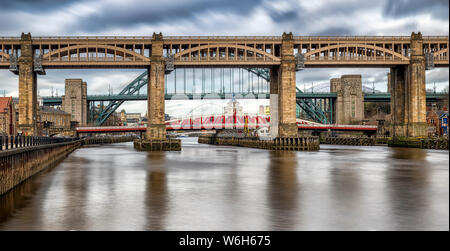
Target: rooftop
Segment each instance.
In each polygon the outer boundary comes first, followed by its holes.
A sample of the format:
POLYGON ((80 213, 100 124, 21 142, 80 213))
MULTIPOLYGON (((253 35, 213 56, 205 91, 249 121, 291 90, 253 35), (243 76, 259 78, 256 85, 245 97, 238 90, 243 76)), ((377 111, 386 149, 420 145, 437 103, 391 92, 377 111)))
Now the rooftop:
POLYGON ((40 108, 40 112, 49 113, 67 114, 70 114, 68 113, 58 109, 52 108, 54 107, 45 106, 41 106, 40 108))

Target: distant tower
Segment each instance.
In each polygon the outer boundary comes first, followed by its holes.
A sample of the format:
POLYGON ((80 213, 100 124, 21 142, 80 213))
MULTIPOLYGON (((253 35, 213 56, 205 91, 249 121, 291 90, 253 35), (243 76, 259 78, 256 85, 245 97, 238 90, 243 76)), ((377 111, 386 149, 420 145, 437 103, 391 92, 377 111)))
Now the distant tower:
POLYGON ((337 98, 334 105, 336 122, 338 124, 352 124, 361 122, 364 118, 364 108, 362 88, 362 84, 361 75, 344 75, 340 78, 335 78, 330 80, 330 92, 337 92, 337 98))
POLYGON ((88 114, 87 107, 87 84, 80 79, 65 79, 65 94, 62 98, 62 109, 67 113, 71 114, 71 121, 77 121, 81 127, 87 125, 88 114))

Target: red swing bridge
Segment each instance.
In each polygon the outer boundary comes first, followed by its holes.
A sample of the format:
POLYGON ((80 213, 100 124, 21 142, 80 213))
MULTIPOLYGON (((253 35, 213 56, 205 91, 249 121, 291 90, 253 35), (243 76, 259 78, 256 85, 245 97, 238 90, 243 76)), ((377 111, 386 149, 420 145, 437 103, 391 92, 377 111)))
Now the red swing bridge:
MULTIPOLYGON (((270 125, 270 116, 260 115, 210 115, 206 116, 202 116, 178 119, 172 119, 165 122, 167 131, 173 131, 202 130, 244 129, 247 121, 247 129, 253 129, 268 128, 270 125)), ((348 125, 322 124, 300 119, 297 119, 298 130, 312 130, 351 131, 376 132, 378 126, 370 125, 348 125)), ((104 133, 127 132, 140 132, 148 130, 146 125, 138 125, 136 126, 112 126, 90 127, 77 127, 76 130, 77 134, 84 133, 104 133)))

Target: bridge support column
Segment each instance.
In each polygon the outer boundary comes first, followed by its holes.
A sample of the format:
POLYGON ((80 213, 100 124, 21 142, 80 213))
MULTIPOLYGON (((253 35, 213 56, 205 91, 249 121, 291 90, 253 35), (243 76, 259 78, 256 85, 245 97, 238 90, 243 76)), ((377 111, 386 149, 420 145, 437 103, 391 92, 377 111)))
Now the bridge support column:
POLYGON ((426 109, 426 97, 425 74, 425 59, 422 47, 423 42, 421 32, 417 34, 412 32, 411 39, 411 58, 409 66, 398 66, 391 69, 389 83, 391 95, 391 136, 396 137, 422 137, 427 136, 426 109))
POLYGON ((32 42, 30 33, 26 34, 22 33, 21 40, 21 55, 18 61, 19 71, 19 130, 26 135, 37 135, 37 126, 36 122, 37 110, 37 77, 33 67, 33 55, 32 42))
POLYGON ((278 137, 279 129, 278 130, 279 122, 279 94, 278 90, 279 86, 279 72, 280 68, 278 67, 272 67, 270 70, 270 133, 271 137, 275 138, 278 137))
POLYGON ((281 51, 281 65, 279 69, 279 83, 278 87, 279 97, 279 103, 278 107, 279 117, 279 129, 278 137, 296 137, 298 134, 298 128, 296 122, 296 60, 294 54, 294 41, 292 33, 283 33, 281 51))
POLYGON ((148 124, 145 139, 137 139, 134 143, 135 148, 139 150, 152 151, 162 151, 181 150, 181 141, 177 139, 166 139, 165 112, 165 94, 164 90, 165 86, 165 63, 163 55, 163 38, 162 34, 155 34, 154 32, 152 40, 151 63, 148 72, 148 97, 147 102, 148 110, 147 108, 148 124))
POLYGON ((147 103, 148 107, 147 111, 148 117, 148 125, 146 134, 146 138, 150 140, 154 139, 159 140, 166 138, 165 115, 165 98, 164 94, 165 82, 165 77, 163 53, 163 43, 162 36, 154 35, 152 42, 152 49, 151 64, 148 73, 148 96, 147 103))

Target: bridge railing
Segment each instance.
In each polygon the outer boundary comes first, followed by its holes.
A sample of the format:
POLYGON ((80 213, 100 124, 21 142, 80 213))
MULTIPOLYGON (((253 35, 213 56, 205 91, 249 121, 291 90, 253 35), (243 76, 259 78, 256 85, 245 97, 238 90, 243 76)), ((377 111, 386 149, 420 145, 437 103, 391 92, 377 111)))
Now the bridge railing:
POLYGON ((2 135, 4 136, 0 136, 0 151, 4 150, 20 148, 32 146, 60 143, 67 142, 71 142, 77 140, 77 138, 62 138, 52 137, 30 136, 10 136, 2 135))
POLYGON ((449 56, 443 56, 437 55, 439 56, 434 56, 434 61, 449 61, 449 56))
MULTIPOLYGON (((377 97, 378 96, 386 96, 386 95, 390 96, 391 94, 388 92, 377 92, 373 93, 372 91, 363 91, 363 94, 367 96, 377 97)), ((447 93, 443 92, 426 92, 426 96, 428 97, 435 96, 444 96, 448 95, 447 93)))
MULTIPOLYGON (((297 40, 313 41, 316 40, 326 41, 347 40, 360 40, 365 41, 376 40, 380 40, 389 41, 394 40, 398 41, 402 40, 407 41, 409 42, 411 38, 410 36, 294 36, 294 39, 297 40)), ((449 36, 423 36, 424 41, 425 40, 448 40, 449 36)))
POLYGON ((144 62, 144 60, 140 58, 136 57, 124 57, 120 56, 112 57, 98 57, 94 56, 84 57, 69 57, 65 56, 67 57, 55 57, 43 59, 43 62, 87 62, 91 61, 100 62, 132 62, 139 61, 144 62))
MULTIPOLYGON (((339 41, 352 40, 369 41, 373 40, 390 41, 410 41, 410 36, 294 36, 294 40, 307 41, 339 41)), ((151 41, 152 36, 37 36, 32 38, 34 41, 40 40, 42 41, 49 40, 147 40, 151 41)), ((272 40, 277 41, 282 39, 282 36, 164 36, 164 40, 272 40)), ((449 36, 423 36, 423 40, 448 40, 449 36)), ((0 40, 20 40, 20 36, 5 36, 0 38, 0 40)))
POLYGON ((307 56, 306 61, 375 61, 403 61, 407 62, 410 60, 403 59, 396 57, 388 55, 384 56, 316 56, 312 55, 308 57, 307 56))
POLYGON ((231 56, 225 57, 227 56, 211 57, 204 56, 198 57, 200 56, 195 56, 187 57, 189 56, 186 56, 182 57, 178 57, 173 60, 178 61, 183 61, 187 62, 196 61, 273 61, 275 60, 269 57, 260 57, 262 56, 256 57, 249 57, 245 58, 244 56, 231 56))
MULTIPOLYGON (((140 39, 151 40, 153 36, 38 36, 34 37, 33 36, 33 40, 105 40, 124 39, 128 40, 133 39, 140 39)), ((19 39, 20 41, 20 37, 14 37, 14 39, 19 39)))
POLYGON ((259 40, 281 40, 282 36, 164 36, 165 41, 166 40, 254 40, 252 39, 259 40))

